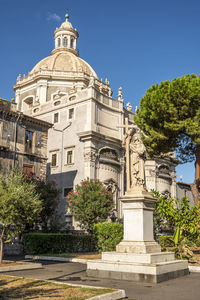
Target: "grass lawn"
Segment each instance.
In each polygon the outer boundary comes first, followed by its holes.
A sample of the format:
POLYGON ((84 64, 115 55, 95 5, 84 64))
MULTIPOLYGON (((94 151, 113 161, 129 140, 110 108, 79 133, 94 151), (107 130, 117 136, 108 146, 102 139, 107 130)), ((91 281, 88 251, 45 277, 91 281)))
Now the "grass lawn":
POLYGON ((0 299, 36 299, 43 300, 49 299, 54 300, 59 299, 78 300, 87 299, 94 296, 107 293, 113 292, 115 290, 107 289, 84 288, 67 285, 62 284, 58 284, 42 281, 30 279, 26 279, 12 276, 0 276, 0 299))
POLYGON ((99 253, 62 253, 56 254, 48 253, 46 254, 38 254, 38 256, 44 256, 61 257, 68 257, 73 258, 90 259, 101 259, 101 254, 99 253))

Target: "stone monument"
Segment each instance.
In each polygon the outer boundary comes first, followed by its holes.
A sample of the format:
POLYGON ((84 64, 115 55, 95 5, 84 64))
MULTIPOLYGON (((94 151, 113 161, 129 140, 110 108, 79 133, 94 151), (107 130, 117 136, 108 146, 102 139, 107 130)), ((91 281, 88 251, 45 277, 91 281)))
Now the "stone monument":
POLYGON ((126 167, 127 189, 126 194, 119 200, 122 202, 124 221, 124 229, 123 240, 116 246, 116 252, 102 252, 102 260, 96 260, 88 261, 87 266, 87 272, 88 276, 117 279, 138 281, 151 282, 156 283, 188 274, 188 265, 187 261, 179 260, 175 260, 173 252, 161 252, 161 246, 154 240, 153 229, 153 207, 156 201, 146 189, 145 184, 144 163, 146 151, 141 139, 140 132, 136 126, 128 124, 128 119, 125 119, 125 128, 124 145, 126 153, 126 167))

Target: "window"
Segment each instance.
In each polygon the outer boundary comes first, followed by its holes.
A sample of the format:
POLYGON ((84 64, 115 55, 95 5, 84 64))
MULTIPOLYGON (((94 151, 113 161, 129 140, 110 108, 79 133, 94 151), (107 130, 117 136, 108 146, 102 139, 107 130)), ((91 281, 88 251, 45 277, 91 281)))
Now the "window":
POLYGON ((32 177, 33 173, 33 166, 23 166, 23 172, 25 176, 26 177, 30 177, 28 178, 32 177))
POLYGON ((72 109, 69 109, 69 114, 68 119, 73 119, 74 117, 74 108, 70 108, 72 109))
POLYGON ((33 97, 31 96, 26 98, 25 97, 24 102, 27 106, 25 107, 30 108, 33 106, 33 97))
POLYGON ((63 46, 66 47, 67 47, 67 37, 64 37, 63 40, 63 46))
POLYGON ((57 166, 57 155, 55 152, 53 155, 52 153, 51 160, 51 166, 53 167, 57 166))
POLYGON ((65 165, 73 165, 74 163, 74 150, 75 146, 69 146, 71 147, 66 147, 64 151, 65 151, 65 156, 64 154, 65 158, 65 165))
POLYGON ((33 132, 32 132, 28 130, 26 130, 25 133, 25 152, 32 153, 33 139, 33 132))
POLYGON ((73 96, 69 98, 69 101, 74 101, 76 98, 76 96, 73 96))
POLYGON ((59 37, 58 39, 58 44, 57 44, 59 48, 61 45, 61 41, 59 37))
POLYGON ((73 162, 73 152, 74 151, 70 150, 68 151, 67 152, 67 164, 72 164, 73 162))
POLYGON ((71 37, 70 43, 70 47, 73 48, 74 43, 74 39, 72 38, 71 37))
POLYGON ((54 104, 54 106, 57 106, 61 104, 61 101, 56 101, 54 104))
POLYGON ((59 114, 57 113, 55 113, 54 116, 54 123, 58 123, 59 114))

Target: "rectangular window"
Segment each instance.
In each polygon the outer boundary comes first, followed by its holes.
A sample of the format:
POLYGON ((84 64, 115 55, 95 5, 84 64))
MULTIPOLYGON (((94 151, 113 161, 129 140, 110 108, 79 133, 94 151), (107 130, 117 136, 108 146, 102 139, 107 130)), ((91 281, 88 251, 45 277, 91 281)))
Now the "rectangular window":
POLYGON ((72 109, 69 109, 69 119, 73 119, 74 117, 74 108, 70 108, 72 109))
POLYGON ((33 132, 28 130, 26 130, 25 133, 25 152, 32 153, 33 141, 33 132))
POLYGON ((67 153, 67 164, 72 164, 73 162, 73 151, 72 150, 68 150, 67 153))
POLYGON ((30 178, 31 176, 32 178, 33 171, 33 167, 31 166, 23 166, 23 172, 25 176, 30 178))
POLYGON ((54 116, 54 123, 58 123, 59 114, 57 113, 55 113, 54 116))
POLYGON ((55 153, 56 154, 52 154, 51 161, 51 166, 53 167, 57 166, 57 154, 55 153))

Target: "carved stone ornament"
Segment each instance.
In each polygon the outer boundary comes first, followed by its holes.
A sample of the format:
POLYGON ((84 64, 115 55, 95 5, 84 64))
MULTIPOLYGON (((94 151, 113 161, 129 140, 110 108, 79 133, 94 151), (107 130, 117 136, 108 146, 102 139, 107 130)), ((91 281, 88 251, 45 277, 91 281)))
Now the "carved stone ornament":
POLYGON ((104 148, 106 149, 102 149, 100 152, 100 158, 104 159, 103 158, 111 160, 118 161, 118 157, 116 151, 112 149, 108 148, 104 148))
POLYGON ((94 87, 95 83, 95 79, 94 76, 90 76, 90 80, 89 85, 90 87, 94 87))
POLYGON ((61 96, 60 91, 61 90, 57 90, 55 95, 53 97, 54 100, 60 99, 61 96))
POLYGON ((96 160, 97 155, 95 151, 89 151, 85 153, 84 154, 84 161, 88 161, 95 162, 96 160))
POLYGON ((113 194, 114 194, 117 188, 117 183, 111 179, 112 180, 109 180, 105 182, 104 183, 105 186, 107 190, 113 194))

